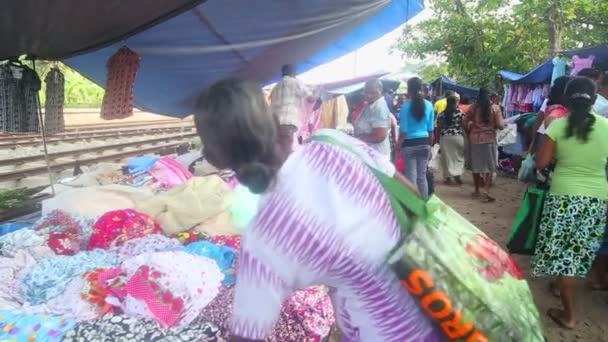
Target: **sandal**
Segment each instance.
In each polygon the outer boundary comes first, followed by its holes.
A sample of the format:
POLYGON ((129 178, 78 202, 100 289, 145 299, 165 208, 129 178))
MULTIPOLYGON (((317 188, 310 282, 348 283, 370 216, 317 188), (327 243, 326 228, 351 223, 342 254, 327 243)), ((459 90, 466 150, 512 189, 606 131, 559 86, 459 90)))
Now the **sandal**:
POLYGON ((492 203, 496 201, 497 200, 489 195, 490 194, 485 193, 487 194, 483 194, 480 199, 482 203, 492 203))
POLYGON ((563 311, 558 309, 550 308, 547 312, 548 317, 550 318, 558 325, 562 328, 569 330, 573 330, 575 327, 575 323, 571 322, 566 322, 563 317, 563 311))

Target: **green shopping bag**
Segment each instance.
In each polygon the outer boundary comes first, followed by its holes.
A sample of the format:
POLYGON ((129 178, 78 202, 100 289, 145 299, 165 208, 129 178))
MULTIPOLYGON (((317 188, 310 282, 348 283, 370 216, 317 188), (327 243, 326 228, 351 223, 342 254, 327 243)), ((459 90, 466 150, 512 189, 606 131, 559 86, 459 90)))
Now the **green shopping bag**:
MULTIPOLYGON (((542 324, 528 285, 515 261, 492 240, 434 195, 425 203, 398 181, 368 165, 389 196, 395 214, 401 224, 403 231, 402 241, 391 254, 388 261, 406 289, 417 299, 422 308, 438 326, 449 340, 473 342, 492 341, 516 341, 529 342, 544 341, 542 324)), ((312 140, 335 145, 358 156, 353 149, 330 136, 317 133, 312 140)))
POLYGON ((533 255, 537 239, 545 197, 545 190, 537 188, 529 188, 526 192, 520 208, 517 213, 514 223, 513 223, 507 245, 509 252, 514 254, 533 255))

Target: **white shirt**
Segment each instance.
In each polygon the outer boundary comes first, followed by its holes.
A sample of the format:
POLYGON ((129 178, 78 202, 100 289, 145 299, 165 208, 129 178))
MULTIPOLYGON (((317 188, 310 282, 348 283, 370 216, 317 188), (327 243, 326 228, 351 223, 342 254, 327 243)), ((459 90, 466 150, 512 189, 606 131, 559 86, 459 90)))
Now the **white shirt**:
POLYGON ((312 89, 296 78, 289 76, 284 76, 282 80, 276 84, 271 93, 271 109, 274 115, 278 117, 281 125, 292 125, 299 129, 304 123, 303 121, 307 121, 304 115, 305 107, 305 102, 307 98, 313 95, 312 89))
POLYGON ((608 99, 607 99, 603 96, 599 94, 597 94, 597 98, 595 103, 593 107, 593 111, 597 114, 598 114, 604 117, 608 117, 608 99))

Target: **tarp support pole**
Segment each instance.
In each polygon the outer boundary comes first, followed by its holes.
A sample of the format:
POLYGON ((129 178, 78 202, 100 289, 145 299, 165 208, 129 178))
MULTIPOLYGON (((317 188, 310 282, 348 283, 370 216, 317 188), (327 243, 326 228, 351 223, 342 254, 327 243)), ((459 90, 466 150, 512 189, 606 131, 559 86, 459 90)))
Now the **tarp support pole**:
MULTIPOLYGON (((43 143, 44 156, 48 174, 52 195, 55 196, 54 178, 52 172, 49 159, 46 135, 46 130, 44 120, 42 114, 40 96, 38 91, 36 94, 37 110, 39 125, 43 143)), ((36 59, 32 58, 33 71, 37 73, 36 66, 36 59)))

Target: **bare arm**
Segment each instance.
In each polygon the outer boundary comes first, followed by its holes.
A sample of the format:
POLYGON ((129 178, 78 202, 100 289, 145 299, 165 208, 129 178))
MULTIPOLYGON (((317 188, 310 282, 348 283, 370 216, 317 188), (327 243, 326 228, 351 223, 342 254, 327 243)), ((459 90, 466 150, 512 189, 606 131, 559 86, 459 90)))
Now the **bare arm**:
POLYGON ((536 165, 537 169, 543 169, 550 165, 554 158, 555 150, 556 146, 556 142, 548 136, 545 137, 539 151, 536 155, 536 165))
POLYGON ((505 128, 506 124, 505 126, 504 118, 502 114, 502 112, 498 106, 498 109, 494 112, 496 125, 496 129, 497 129, 501 130, 505 128))
POLYGON ((545 118, 545 112, 543 111, 539 111, 541 112, 538 112, 536 120, 532 131, 532 135, 530 145, 527 153, 531 153, 534 147, 536 140, 536 134, 543 122, 545 118))

